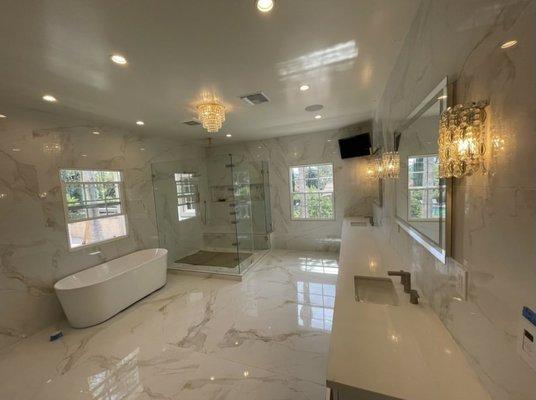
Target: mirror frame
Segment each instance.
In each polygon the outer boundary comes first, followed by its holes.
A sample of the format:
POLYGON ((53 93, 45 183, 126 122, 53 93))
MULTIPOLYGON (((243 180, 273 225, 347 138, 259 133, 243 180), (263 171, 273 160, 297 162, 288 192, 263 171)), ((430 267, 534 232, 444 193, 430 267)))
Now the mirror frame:
MULTIPOLYGON (((445 224, 445 237, 443 238, 444 247, 442 247, 412 226, 406 221, 398 216, 397 209, 397 201, 395 197, 395 219, 398 226, 408 233, 412 238, 428 250, 436 259, 445 264, 447 257, 451 255, 452 204, 452 178, 441 178, 445 184, 446 189, 445 194, 445 218, 439 221, 440 240, 443 230, 441 225, 445 224)), ((448 84, 448 80, 446 76, 424 99, 408 116, 395 132, 402 132, 408 128, 424 112, 434 99, 446 95, 446 99, 441 102, 441 113, 452 104, 452 86, 448 84)), ((437 128, 439 134, 439 124, 437 128)), ((396 185, 395 187, 395 195, 396 193, 396 185)))

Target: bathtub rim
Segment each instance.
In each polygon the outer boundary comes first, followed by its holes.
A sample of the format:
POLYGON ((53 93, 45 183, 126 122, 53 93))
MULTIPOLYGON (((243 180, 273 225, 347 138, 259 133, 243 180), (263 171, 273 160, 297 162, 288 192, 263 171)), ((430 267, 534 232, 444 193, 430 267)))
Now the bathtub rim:
MULTIPOLYGON (((75 290, 83 289, 95 286, 107 281, 114 279, 123 275, 131 271, 134 271, 144 266, 148 263, 152 262, 159 259, 163 257, 167 257, 168 249, 156 247, 158 248, 141 249, 131 253, 125 254, 121 256, 84 269, 76 272, 72 274, 66 276, 54 283, 54 291, 60 291, 65 292, 75 290), (149 250, 163 251, 164 252, 156 257, 139 264, 132 268, 127 269, 121 272, 112 275, 106 279, 95 282, 90 283, 75 287, 63 288, 57 286, 63 281, 81 272, 86 271, 104 264, 138 252, 144 251, 149 250)), ((166 270, 167 268, 167 261, 166 263, 166 270)))

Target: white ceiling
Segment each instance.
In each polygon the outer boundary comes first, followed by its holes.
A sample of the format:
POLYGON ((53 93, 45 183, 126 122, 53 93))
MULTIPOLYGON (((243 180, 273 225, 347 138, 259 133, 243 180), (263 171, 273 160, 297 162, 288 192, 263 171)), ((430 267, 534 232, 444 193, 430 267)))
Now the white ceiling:
POLYGON ((63 119, 83 119, 96 126, 110 124, 149 135, 172 136, 182 138, 202 138, 208 136, 201 127, 188 127, 180 123, 195 116, 192 106, 203 90, 213 90, 230 109, 224 127, 216 136, 231 132, 234 139, 254 139, 337 128, 370 118, 382 92, 418 5, 419 0, 277 0, 274 10, 267 16, 256 11, 253 0, 59 0, 53 1, 5 0, 0 13, 0 113, 20 115, 24 112, 50 113, 63 119), (268 96, 272 102, 253 107, 246 105, 237 97, 260 90, 268 96), (319 103, 325 105, 321 120, 312 119, 315 113, 304 112, 305 106, 319 103), (130 63, 125 68, 113 64, 108 57, 115 52, 124 54, 130 63), (45 92, 56 96, 59 101, 53 104, 42 102, 41 97, 45 92), (303 82, 312 88, 305 93, 298 90, 303 82), (143 119, 146 125, 140 128, 135 125, 137 119, 143 119))

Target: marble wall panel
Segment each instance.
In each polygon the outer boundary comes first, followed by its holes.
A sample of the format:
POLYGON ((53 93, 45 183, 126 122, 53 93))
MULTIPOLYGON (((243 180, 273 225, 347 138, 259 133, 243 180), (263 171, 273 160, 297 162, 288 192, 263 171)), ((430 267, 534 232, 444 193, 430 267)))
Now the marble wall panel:
POLYGON ((186 162, 204 157, 204 148, 175 141, 138 138, 135 134, 106 127, 99 127, 100 135, 93 135, 91 126, 46 125, 52 128, 42 129, 43 122, 26 119, 24 124, 3 120, 0 128, 0 347, 10 344, 54 322, 61 317, 62 313, 53 290, 53 284, 61 278, 86 268, 140 249, 158 246, 158 238, 151 175, 151 162, 180 159, 186 162), (115 169, 123 171, 129 232, 127 237, 104 244, 72 251, 68 248, 61 189, 58 170, 65 167, 80 168, 115 169))
POLYGON ((535 2, 518 0, 433 1, 425 0, 421 5, 403 46, 377 110, 374 125, 375 141, 387 140, 410 112, 444 76, 456 82, 456 103, 463 103, 483 99, 489 100, 488 115, 488 128, 490 139, 487 174, 455 180, 453 197, 453 258, 445 265, 438 262, 403 231, 398 229, 394 221, 395 194, 392 182, 385 182, 383 209, 375 205, 374 214, 391 243, 402 255, 400 267, 411 269, 416 282, 462 349, 494 400, 526 400, 536 398, 536 373, 517 354, 518 327, 522 306, 536 307, 536 187, 535 78, 535 2), (458 301, 454 273, 457 262, 469 271, 468 301, 458 301), (519 40, 518 46, 505 50, 499 44, 513 39, 519 40))
POLYGON ((234 157, 252 161, 269 160, 273 231, 272 236, 272 247, 299 250, 327 250, 334 251, 339 248, 342 220, 346 216, 363 215, 372 216, 372 203, 377 194, 377 184, 366 177, 367 157, 341 160, 337 141, 339 138, 366 131, 370 126, 365 123, 361 125, 335 131, 296 135, 257 141, 252 141, 209 148, 207 153, 209 161, 214 156, 232 153, 234 157), (290 203, 289 166, 332 162, 334 167, 335 201, 335 221, 295 221, 290 218, 291 207, 290 203))

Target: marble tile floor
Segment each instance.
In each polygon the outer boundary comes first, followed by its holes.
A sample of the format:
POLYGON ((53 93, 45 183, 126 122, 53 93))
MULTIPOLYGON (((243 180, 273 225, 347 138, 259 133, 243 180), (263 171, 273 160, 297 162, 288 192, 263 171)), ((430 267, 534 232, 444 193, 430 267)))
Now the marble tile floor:
POLYGON ((298 252, 276 250, 267 255, 247 274, 242 282, 191 276, 169 272, 167 286, 139 302, 105 323, 86 329, 71 329, 65 321, 59 325, 66 336, 55 342, 48 342, 48 336, 57 326, 50 327, 0 352, 0 399, 36 400, 91 399, 105 400, 136 399, 324 399, 325 374, 338 270, 336 253, 298 252))

